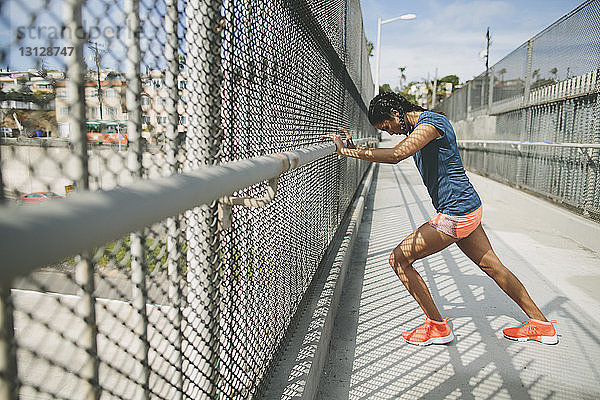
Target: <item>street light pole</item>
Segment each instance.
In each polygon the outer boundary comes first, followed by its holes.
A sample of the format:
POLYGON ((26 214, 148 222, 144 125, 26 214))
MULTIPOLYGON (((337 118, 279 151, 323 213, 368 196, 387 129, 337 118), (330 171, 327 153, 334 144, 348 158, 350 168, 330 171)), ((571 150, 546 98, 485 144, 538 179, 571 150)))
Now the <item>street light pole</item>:
POLYGON ((376 57, 375 80, 375 87, 374 89, 375 95, 379 94, 380 72, 379 74, 380 66, 381 39, 381 25, 399 20, 412 20, 416 18, 416 14, 405 14, 398 17, 393 18, 385 20, 378 18, 377 40, 376 51, 376 57))
POLYGON ((380 60, 380 56, 381 34, 381 28, 382 22, 381 18, 378 18, 377 36, 376 53, 376 59, 375 80, 375 84, 374 91, 375 95, 379 95, 379 78, 380 60))

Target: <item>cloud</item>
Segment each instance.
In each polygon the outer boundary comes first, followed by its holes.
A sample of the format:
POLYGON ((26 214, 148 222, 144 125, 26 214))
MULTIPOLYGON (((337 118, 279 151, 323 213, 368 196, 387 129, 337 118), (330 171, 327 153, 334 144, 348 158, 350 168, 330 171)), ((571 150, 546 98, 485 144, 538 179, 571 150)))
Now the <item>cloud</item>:
POLYGON ((512 4, 506 1, 456 1, 443 6, 444 2, 439 2, 440 7, 440 11, 433 15, 437 23, 445 23, 457 30, 463 29, 469 31, 476 27, 488 24, 492 19, 501 19, 511 17, 518 13, 517 8, 512 4))
POLYGON ((400 11, 390 13, 390 7, 377 8, 383 4, 396 6, 396 2, 389 0, 363 0, 364 18, 368 34, 371 38, 375 37, 377 16, 385 15, 391 17, 408 11, 417 13, 417 20, 386 25, 383 34, 381 69, 381 82, 388 82, 393 86, 398 84, 398 67, 406 66, 407 81, 418 81, 430 74, 431 79, 437 66, 439 76, 455 74, 463 81, 471 79, 485 70, 485 61, 480 58, 478 53, 486 47, 485 31, 489 25, 491 33, 490 62, 491 66, 516 49, 536 34, 576 6, 578 0, 495 0, 491 1, 475 0, 457 0, 448 2, 439 0, 422 0, 418 3, 408 5, 400 11))
POLYGON ((407 79, 416 81, 426 77, 429 71, 432 79, 436 66, 439 70, 437 75, 457 74, 463 81, 479 74, 485 68, 484 63, 479 57, 479 53, 485 46, 485 29, 495 21, 510 20, 518 11, 514 5, 506 1, 474 1, 461 0, 448 3, 440 1, 424 2, 422 11, 415 21, 387 26, 383 40, 381 68, 381 82, 391 81, 393 87, 397 81, 397 67, 407 65, 407 79))

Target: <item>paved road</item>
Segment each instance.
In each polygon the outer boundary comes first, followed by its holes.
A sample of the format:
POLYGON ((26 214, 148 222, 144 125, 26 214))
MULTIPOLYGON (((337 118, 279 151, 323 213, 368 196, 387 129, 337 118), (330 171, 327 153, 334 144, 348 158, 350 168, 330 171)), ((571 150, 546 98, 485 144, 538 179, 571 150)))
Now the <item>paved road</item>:
MULTIPOLYGON (((422 348, 406 344, 400 334, 422 323, 422 312, 391 270, 387 260, 389 254, 400 240, 433 215, 434 211, 417 171, 410 160, 396 165, 380 165, 376 174, 346 280, 331 342, 330 357, 325 367, 317 399, 489 399, 596 399, 600 397, 600 256, 559 232, 555 218, 565 218, 564 212, 544 201, 479 176, 471 175, 471 179, 484 201, 484 226, 495 250, 506 265, 519 277, 548 318, 558 320, 559 344, 555 346, 507 341, 502 336, 501 330, 526 319, 524 313, 454 245, 442 252, 415 263, 430 289, 444 316, 450 317, 457 339, 449 345, 422 348)), ((586 224, 584 220, 576 216, 568 216, 576 224, 586 224)))

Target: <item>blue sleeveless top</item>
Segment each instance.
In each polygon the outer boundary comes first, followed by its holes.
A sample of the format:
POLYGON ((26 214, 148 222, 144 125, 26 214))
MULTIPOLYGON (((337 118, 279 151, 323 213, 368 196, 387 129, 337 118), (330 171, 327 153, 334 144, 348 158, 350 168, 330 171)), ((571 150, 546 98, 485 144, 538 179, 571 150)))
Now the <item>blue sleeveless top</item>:
POLYGON ((432 124, 442 136, 433 140, 412 156, 431 198, 434 206, 438 212, 454 216, 465 215, 475 210, 481 205, 481 201, 477 193, 471 184, 465 172, 457 145, 455 133, 447 117, 443 115, 429 111, 425 111, 420 114, 415 127, 423 123, 432 124))

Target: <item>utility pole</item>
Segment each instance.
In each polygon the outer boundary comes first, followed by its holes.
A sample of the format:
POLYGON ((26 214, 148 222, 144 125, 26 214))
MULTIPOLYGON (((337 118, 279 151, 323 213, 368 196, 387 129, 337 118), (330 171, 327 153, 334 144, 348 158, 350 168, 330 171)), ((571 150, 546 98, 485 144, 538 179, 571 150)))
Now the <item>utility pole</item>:
MULTIPOLYGON (((489 89, 489 56, 490 36, 489 27, 487 28, 486 37, 486 51, 485 55, 486 63, 485 61, 486 69, 485 76, 483 81, 481 83, 481 95, 480 102, 482 109, 485 103, 485 87, 487 84, 489 89)), ((488 106, 489 108, 489 103, 488 106)))
POLYGON ((486 77, 488 76, 489 66, 489 56, 490 38, 491 40, 490 33, 490 29, 488 26, 486 34, 486 43, 487 41, 486 50, 486 77))
POLYGON ((90 42, 90 48, 94 53, 93 57, 97 68, 97 85, 99 105, 100 116, 100 120, 103 120, 102 101, 101 85, 100 72, 100 66, 101 56, 100 51, 98 47, 98 42, 90 42))

